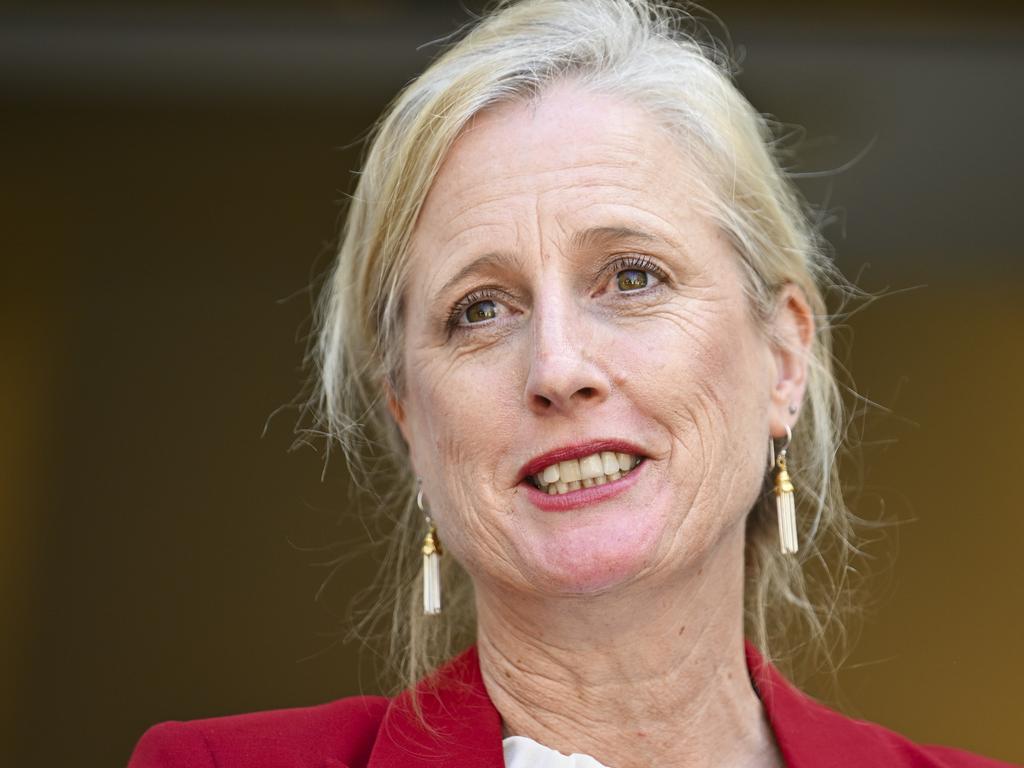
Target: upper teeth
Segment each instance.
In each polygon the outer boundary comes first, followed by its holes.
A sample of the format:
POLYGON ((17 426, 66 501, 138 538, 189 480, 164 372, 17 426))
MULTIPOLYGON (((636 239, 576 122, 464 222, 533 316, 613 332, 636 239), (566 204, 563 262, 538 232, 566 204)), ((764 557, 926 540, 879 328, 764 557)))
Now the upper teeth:
POLYGON ((553 463, 532 477, 539 488, 551 494, 564 493, 584 487, 603 484, 609 481, 617 480, 636 466, 640 461, 639 457, 624 453, 618 453, 605 451, 576 459, 553 463))

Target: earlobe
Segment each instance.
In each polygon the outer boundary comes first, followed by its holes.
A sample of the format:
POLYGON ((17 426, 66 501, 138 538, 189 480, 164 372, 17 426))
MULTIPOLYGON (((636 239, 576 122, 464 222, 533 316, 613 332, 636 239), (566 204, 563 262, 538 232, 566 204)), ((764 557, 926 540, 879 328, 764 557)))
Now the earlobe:
POLYGON ((815 332, 815 323, 813 313, 802 291, 794 284, 786 284, 779 292, 773 324, 775 374, 771 396, 771 434, 775 437, 785 436, 787 426, 792 427, 795 423, 806 389, 810 356, 815 332))

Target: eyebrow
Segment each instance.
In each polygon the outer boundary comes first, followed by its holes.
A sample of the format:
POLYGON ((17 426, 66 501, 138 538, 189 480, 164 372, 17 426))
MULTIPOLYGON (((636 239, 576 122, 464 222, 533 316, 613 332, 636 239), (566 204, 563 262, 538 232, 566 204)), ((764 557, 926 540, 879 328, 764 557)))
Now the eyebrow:
MULTIPOLYGON (((630 240, 648 243, 655 242, 677 248, 676 244, 651 233, 625 226, 599 226, 580 231, 571 237, 572 248, 577 251, 584 251, 624 240, 630 240)), ((478 257, 464 266, 443 285, 435 294, 439 297, 445 295, 457 285, 468 278, 484 273, 495 271, 512 271, 522 266, 522 259, 513 253, 507 252, 489 252, 478 257)))
POLYGON ((445 295, 454 287, 468 278, 491 271, 511 271, 523 264, 521 258, 509 252, 490 252, 480 256, 463 267, 443 285, 436 295, 440 297, 445 295))
POLYGON ((574 248, 578 250, 586 250, 613 242, 624 240, 632 240, 646 242, 667 242, 653 234, 632 228, 621 226, 603 226, 589 228, 573 235, 572 241, 574 248))

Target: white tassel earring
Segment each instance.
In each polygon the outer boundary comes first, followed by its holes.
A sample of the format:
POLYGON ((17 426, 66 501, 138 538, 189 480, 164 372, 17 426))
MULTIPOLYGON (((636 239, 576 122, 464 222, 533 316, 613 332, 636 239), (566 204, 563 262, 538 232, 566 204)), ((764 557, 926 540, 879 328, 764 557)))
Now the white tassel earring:
POLYGON ((774 440, 770 437, 770 465, 776 471, 774 483, 781 550, 782 554, 796 554, 798 550, 798 544, 794 489, 787 469, 786 458, 792 435, 790 427, 786 425, 786 440, 776 458, 774 440))
POLYGON ((424 507, 422 489, 417 492, 416 501, 418 509, 424 514, 428 528, 422 547, 423 561, 423 572, 422 576, 423 584, 424 615, 437 615, 441 613, 441 594, 440 557, 443 553, 437 531, 429 512, 424 507))

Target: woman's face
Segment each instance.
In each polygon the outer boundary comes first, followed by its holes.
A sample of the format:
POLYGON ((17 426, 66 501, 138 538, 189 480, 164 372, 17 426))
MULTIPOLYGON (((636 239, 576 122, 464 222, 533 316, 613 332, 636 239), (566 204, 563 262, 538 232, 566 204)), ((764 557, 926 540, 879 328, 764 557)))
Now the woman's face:
MULTIPOLYGON (((697 566, 731 530, 734 534, 762 488, 769 431, 782 432, 788 403, 799 401, 803 369, 757 325, 745 296, 739 259, 727 239, 699 208, 693 168, 649 116, 627 103, 564 84, 534 103, 503 105, 480 114, 458 139, 437 176, 414 231, 405 311, 404 388, 391 402, 446 549, 462 563, 478 584, 549 594, 588 594, 697 566)), ((789 298, 779 316, 780 334, 800 335, 800 297, 789 298)))

